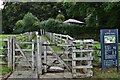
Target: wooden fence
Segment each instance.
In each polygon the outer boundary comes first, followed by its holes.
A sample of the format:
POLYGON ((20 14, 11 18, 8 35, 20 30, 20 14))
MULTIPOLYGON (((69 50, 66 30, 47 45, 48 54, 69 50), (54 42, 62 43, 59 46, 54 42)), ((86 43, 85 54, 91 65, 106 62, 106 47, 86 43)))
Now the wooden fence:
MULTIPOLYGON (((67 35, 57 34, 53 33, 45 32, 45 34, 49 39, 50 40, 54 42, 55 43, 51 44, 47 42, 42 43, 41 36, 37 35, 37 42, 38 48, 37 46, 38 52, 37 51, 38 55, 37 61, 39 62, 37 67, 38 69, 38 73, 42 75, 44 72, 48 72, 47 71, 55 62, 56 61, 60 62, 60 64, 64 66, 69 71, 73 73, 71 74, 79 75, 77 74, 75 74, 77 69, 81 69, 85 70, 86 68, 85 74, 81 74, 81 75, 79 73, 80 77, 82 75, 91 76, 93 75, 93 73, 91 69, 92 67, 92 62, 93 58, 92 54, 93 50, 91 46, 93 45, 94 41, 92 40, 75 40, 71 37, 67 35), (59 52, 58 51, 56 52, 53 50, 52 50, 51 46, 63 47, 67 46, 63 51, 59 52), (75 64, 78 64, 76 63, 83 60, 84 61, 86 61, 87 65, 85 66, 82 65, 82 62, 79 66, 75 64), (78 54, 76 53, 87 53, 86 55, 84 54, 78 58, 76 57, 78 56, 74 54, 78 54), (53 60, 53 64, 49 65, 48 62, 48 61, 52 60, 53 60), (84 47, 86 44, 87 46, 86 50, 83 49, 83 45, 84 47), (48 54, 52 54, 54 57, 54 58, 50 55, 48 54), (61 57, 64 55, 66 55, 66 57, 61 57), (41 49, 43 49, 44 52, 43 53, 41 49), (69 62, 71 64, 68 64, 68 60, 69 62), (72 57, 69 56, 71 55, 72 57), (78 47, 80 48, 77 48, 78 47)), ((73 76, 74 78, 74 75, 73 76)))
POLYGON ((49 40, 57 44, 69 44, 75 39, 73 38, 68 35, 57 34, 55 33, 45 32, 45 34, 48 38, 49 40))
POLYGON ((2 50, 6 50, 7 53, 4 53, 0 54, 0 58, 7 58, 7 62, 0 62, 0 65, 8 65, 8 67, 12 67, 12 44, 13 40, 12 37, 7 37, 9 38, 4 38, 0 39, 0 42, 5 42, 6 44, 2 46, 0 46, 1 51, 2 50))
MULTIPOLYGON (((93 47, 92 47, 94 43, 100 43, 95 41, 91 39, 87 40, 76 40, 68 35, 57 34, 53 33, 45 32, 43 30, 40 30, 41 34, 44 34, 44 32, 46 37, 47 36, 49 40, 53 42, 53 44, 51 44, 45 41, 43 41, 41 35, 37 35, 37 41, 32 40, 32 36, 37 32, 31 33, 25 33, 24 36, 29 37, 27 41, 17 41, 15 38, 11 37, 3 39, 0 39, 0 41, 5 42, 7 43, 7 47, 1 46, 0 45, 0 49, 6 49, 7 51, 7 56, 2 54, 0 55, 1 59, 3 57, 7 57, 7 63, 3 62, 0 62, 0 64, 8 64, 9 67, 13 67, 14 70, 15 68, 15 64, 19 62, 16 62, 16 58, 20 57, 22 56, 30 66, 32 69, 33 70, 34 70, 36 66, 37 73, 41 75, 46 72, 47 72, 50 67, 57 61, 59 61, 68 71, 72 72, 73 76, 92 76, 93 74, 91 68, 93 68, 92 63, 92 61, 94 57, 92 54, 93 51, 98 50, 102 50, 100 49, 93 49, 93 47), (31 51, 32 59, 32 63, 27 59, 24 53, 26 51, 31 51), (62 47, 67 47, 60 51, 60 52, 52 50, 51 46, 62 47), (20 44, 28 44, 32 46, 23 50, 20 46, 20 44), (85 73, 77 73, 77 70, 83 70, 81 71, 85 73), (21 55, 16 55, 16 52, 20 51, 21 55), (52 64, 50 64, 49 66, 48 61, 53 60, 52 64), (37 48, 36 49, 36 54, 35 53, 35 44, 37 48), (62 55, 66 55, 67 56, 63 58, 62 55), (52 56, 51 58, 51 54, 55 57, 53 58, 52 56), (86 64, 86 65, 83 63, 84 61, 86 64), (36 60, 35 61, 35 56, 36 56, 36 60), (49 55, 49 59, 48 57, 49 55), (68 64, 69 63, 71 64, 68 64)), ((22 37, 22 34, 21 35, 22 37)), ((120 46, 120 43, 119 44, 120 46)))

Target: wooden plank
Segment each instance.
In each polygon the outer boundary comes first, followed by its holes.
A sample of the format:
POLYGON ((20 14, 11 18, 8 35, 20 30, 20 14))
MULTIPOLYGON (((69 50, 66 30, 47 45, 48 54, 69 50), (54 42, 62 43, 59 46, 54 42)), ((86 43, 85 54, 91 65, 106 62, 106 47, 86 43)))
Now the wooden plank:
POLYGON ((73 52, 93 52, 95 50, 86 50, 74 49, 73 52))
POLYGON ((44 65, 45 63, 44 67, 44 71, 47 72, 47 64, 46 66, 47 62, 47 46, 44 46, 44 65))
MULTIPOLYGON (((21 49, 23 51, 32 51, 32 49, 21 49)), ((20 49, 16 49, 14 50, 16 51, 20 51, 20 49)))
POLYGON ((16 58, 20 58, 24 56, 22 56, 13 56, 16 58))
POLYGON ((15 42, 18 44, 33 44, 33 42, 15 42))
POLYGON ((8 38, 3 38, 1 39, 0 37, 0 41, 8 41, 8 38))
POLYGON ((83 66, 73 66, 74 69, 78 69, 85 68, 93 68, 93 66, 85 66, 81 65, 83 66))
POLYGON ((8 63, 8 67, 12 66, 10 64, 10 49, 12 49, 10 46, 10 39, 9 37, 7 43, 8 51, 7 55, 8 63))
POLYGON ((12 67, 12 59, 13 57, 12 56, 13 52, 12 54, 13 48, 13 37, 10 37, 10 54, 9 52, 10 56, 10 61, 9 59, 10 63, 10 67, 12 67))
POLYGON ((93 60, 93 57, 82 57, 80 58, 74 58, 72 59, 76 61, 83 60, 93 60))
POLYGON ((6 55, 0 55, 0 57, 6 57, 6 55))
POLYGON ((42 44, 41 38, 42 37, 38 35, 37 38, 37 49, 38 47, 37 52, 37 69, 38 75, 41 75, 42 73, 42 46, 41 42, 42 44))
POLYGON ((12 67, 14 71, 15 69, 15 38, 13 38, 13 57, 12 55, 13 61, 11 62, 13 62, 12 66, 13 65, 12 67))
MULTIPOLYGON (((57 54, 73 54, 67 51, 63 52, 54 52, 57 54)), ((53 54, 53 52, 51 51, 47 51, 47 54, 53 54)))
POLYGON ((71 46, 73 45, 67 44, 57 44, 57 46, 64 47, 62 46, 66 47, 71 46))
POLYGON ((75 39, 70 36, 67 37, 71 40, 72 40, 75 39))
POLYGON ((78 42, 82 43, 84 41, 80 40, 74 40, 73 43, 78 43, 78 42))
POLYGON ((95 41, 92 39, 86 39, 88 40, 83 40, 84 43, 88 43, 93 42, 95 41))
MULTIPOLYGON (((76 69, 73 68, 75 65, 76 67, 76 61, 73 60, 75 57, 76 59, 76 53, 73 52, 73 48, 74 50, 75 48, 76 47, 72 47, 72 68, 72 73, 76 73, 76 69)), ((73 45, 74 46, 74 42, 73 45)))
MULTIPOLYGON (((52 61, 59 60, 57 58, 47 58, 48 61, 52 61)), ((63 61, 72 61, 72 59, 63 59, 63 61)))
POLYGON ((34 42, 36 41, 32 40, 32 69, 34 72, 35 68, 35 56, 34 49, 35 47, 34 42))
POLYGON ((4 62, 0 62, 0 65, 6 65, 8 63, 4 62))

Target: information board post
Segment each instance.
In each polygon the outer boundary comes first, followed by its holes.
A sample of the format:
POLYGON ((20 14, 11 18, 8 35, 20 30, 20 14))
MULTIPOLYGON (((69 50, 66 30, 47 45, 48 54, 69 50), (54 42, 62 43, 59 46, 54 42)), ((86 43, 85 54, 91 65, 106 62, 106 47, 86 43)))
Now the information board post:
POLYGON ((101 55, 102 67, 102 72, 103 72, 105 67, 113 67, 117 68, 117 72, 119 69, 119 63, 118 59, 119 61, 118 50, 118 29, 101 29, 100 32, 101 48, 102 57, 101 55))

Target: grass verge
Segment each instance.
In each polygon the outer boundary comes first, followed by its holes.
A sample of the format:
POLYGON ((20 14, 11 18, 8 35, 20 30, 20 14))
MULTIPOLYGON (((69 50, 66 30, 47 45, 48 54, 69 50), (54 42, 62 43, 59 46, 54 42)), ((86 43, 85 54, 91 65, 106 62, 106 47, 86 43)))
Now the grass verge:
POLYGON ((6 75, 8 73, 12 71, 12 68, 5 66, 0 66, 0 77, 2 77, 6 75))
MULTIPOLYGON (((62 47, 51 46, 51 48, 55 51, 63 51, 62 47)), ((51 43, 52 45, 53 43, 53 42, 49 40, 46 36, 42 36, 42 38, 51 43)))

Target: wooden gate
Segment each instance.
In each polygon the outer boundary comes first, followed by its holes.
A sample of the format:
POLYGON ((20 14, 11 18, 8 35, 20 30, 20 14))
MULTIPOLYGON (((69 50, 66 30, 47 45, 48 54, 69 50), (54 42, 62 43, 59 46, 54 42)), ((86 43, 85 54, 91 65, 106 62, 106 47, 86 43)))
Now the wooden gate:
POLYGON ((86 76, 92 76, 93 74, 92 70, 90 69, 93 68, 92 63, 93 58, 92 54, 93 50, 93 42, 95 41, 91 40, 75 40, 74 42, 73 40, 73 45, 72 50, 73 54, 72 52, 72 73, 73 77, 86 76))
POLYGON ((37 57, 38 55, 37 60, 38 64, 37 66, 38 70, 38 74, 42 75, 44 73, 48 71, 51 66, 53 66, 53 63, 54 65, 56 61, 58 62, 69 71, 73 74, 73 77, 82 76, 92 76, 92 69, 91 71, 92 65, 92 59, 93 61, 92 53, 93 51, 92 46, 93 40, 74 40, 73 43, 69 44, 51 44, 48 42, 44 42, 43 44, 43 39, 42 41, 41 36, 37 35, 37 42, 38 52, 37 57), (59 52, 60 51, 54 52, 56 51, 52 50, 51 46, 64 47, 66 48, 63 51, 59 52), (52 57, 50 60, 49 55, 49 54, 53 54, 51 55, 54 56, 54 58, 52 57), (48 61, 52 60, 53 60, 52 64, 48 64, 48 61), (82 72, 78 70, 82 69, 83 73, 79 73, 82 72), (66 55, 63 59, 62 56, 63 56, 66 55), (69 64, 67 63, 69 60, 69 64), (79 65, 76 64, 80 63, 79 64, 79 65))
POLYGON ((30 42, 21 42, 17 41, 14 37, 13 42, 13 70, 15 70, 17 65, 21 63, 25 62, 27 63, 21 65, 25 66, 29 66, 33 71, 35 68, 35 41, 33 40, 30 42), (27 57, 26 51, 27 52, 29 53, 27 57), (27 46, 29 45, 29 46, 27 49, 26 46, 27 46))

